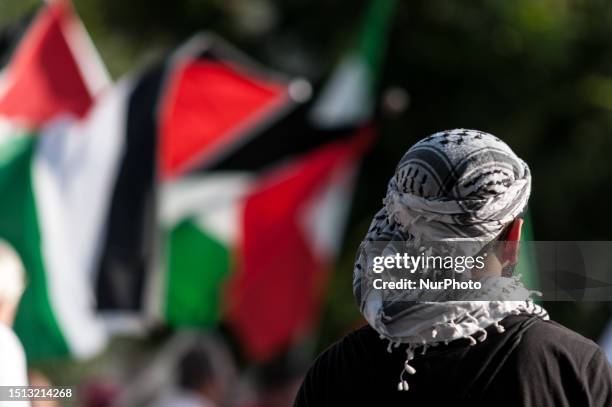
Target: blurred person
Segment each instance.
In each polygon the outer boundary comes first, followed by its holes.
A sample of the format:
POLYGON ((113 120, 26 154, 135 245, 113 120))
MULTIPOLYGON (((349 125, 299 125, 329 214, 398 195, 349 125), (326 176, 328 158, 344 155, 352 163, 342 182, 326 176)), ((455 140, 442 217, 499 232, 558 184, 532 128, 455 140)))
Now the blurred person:
MULTIPOLYGON (((25 273, 23 265, 19 256, 9 244, 0 240, 0 386, 24 386, 28 385, 26 360, 23 346, 11 328, 16 314, 20 299, 25 287, 25 273)), ((30 405, 29 402, 16 402, 0 401, 0 406, 30 405)))
POLYGON ((202 346, 194 346, 181 357, 178 364, 177 373, 178 379, 176 384, 173 389, 161 396, 158 400, 154 401, 151 407, 216 407, 220 401, 220 392, 216 377, 207 349, 202 346))
POLYGON ((383 208, 376 214, 357 255, 354 271, 353 292, 368 325, 349 334, 322 353, 310 368, 296 397, 295 406, 435 406, 440 405, 557 407, 562 406, 612 406, 612 372, 602 350, 593 342, 550 320, 546 311, 531 300, 531 293, 515 278, 507 277, 507 271, 517 263, 522 215, 532 189, 529 167, 502 141, 487 132, 458 129, 434 134, 416 143, 402 158, 388 186, 383 208), (405 290, 395 294, 380 291, 362 283, 368 266, 365 248, 372 241, 381 242, 388 247, 398 240, 416 249, 424 241, 452 244, 459 242, 481 242, 481 250, 487 254, 485 278, 497 278, 512 301, 491 301, 457 300, 441 302, 418 301, 424 290, 405 290))

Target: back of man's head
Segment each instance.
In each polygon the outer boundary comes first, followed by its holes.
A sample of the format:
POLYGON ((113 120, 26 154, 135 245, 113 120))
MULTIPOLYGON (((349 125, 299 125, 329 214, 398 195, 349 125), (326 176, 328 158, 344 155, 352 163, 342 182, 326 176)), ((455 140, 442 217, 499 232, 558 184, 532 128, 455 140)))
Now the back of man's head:
POLYGON ((12 324, 17 307, 25 286, 24 267, 18 254, 9 244, 4 241, 0 240, 0 322, 8 325, 12 324))
POLYGON ((525 209, 531 190, 531 177, 528 165, 516 155, 505 142, 486 132, 464 129, 455 129, 436 133, 423 139, 410 148, 400 161, 394 175, 390 181, 386 198, 386 217, 405 233, 431 241, 454 240, 458 239, 490 241, 497 237, 502 230, 525 209))
MULTIPOLYGON (((382 326, 395 315, 404 315, 412 304, 419 302, 473 300, 474 296, 467 298, 468 290, 432 290, 417 281, 427 271, 430 281, 440 282, 449 275, 442 273, 433 266, 422 267, 419 273, 413 275, 420 289, 398 290, 377 290, 373 284, 379 274, 371 273, 371 249, 385 254, 398 253, 420 256, 424 251, 422 244, 433 243, 429 251, 439 258, 461 255, 475 257, 490 244, 504 236, 504 232, 521 223, 517 219, 526 207, 531 192, 531 175, 528 165, 514 153, 506 143, 491 134, 479 130, 455 129, 433 134, 417 142, 404 154, 389 182, 382 209, 375 215, 357 255, 353 279, 353 293, 367 321, 373 326, 382 326)), ((513 251, 495 250, 500 256, 489 256, 485 266, 487 276, 499 276, 516 262, 517 245, 513 245, 513 251)), ((471 281, 473 274, 454 268, 454 280, 471 281)), ((380 334, 388 338, 392 337, 385 331, 380 334)))

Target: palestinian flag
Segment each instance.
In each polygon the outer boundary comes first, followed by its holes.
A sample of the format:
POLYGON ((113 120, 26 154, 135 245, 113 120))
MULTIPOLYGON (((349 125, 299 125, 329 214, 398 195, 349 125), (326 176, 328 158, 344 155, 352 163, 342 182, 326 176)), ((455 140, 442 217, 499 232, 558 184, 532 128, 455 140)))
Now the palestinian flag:
MULTIPOLYGON (((95 139, 95 127, 104 128, 119 150, 106 221, 107 227, 101 244, 95 277, 97 306, 111 320, 121 323, 141 320, 143 309, 171 326, 212 327, 222 321, 235 321, 233 329, 249 356, 256 359, 269 357, 308 329, 315 320, 325 279, 339 241, 338 233, 348 207, 347 199, 354 168, 368 141, 366 133, 354 137, 344 132, 322 134, 309 124, 305 103, 310 93, 309 83, 270 73, 213 35, 200 35, 132 82, 122 82, 114 91, 104 95, 88 119, 90 126, 82 139, 95 139), (277 327, 267 335, 253 335, 257 319, 277 327), (259 243, 270 249, 279 242, 279 259, 262 257, 259 243), (277 284, 283 295, 272 295, 258 288, 277 284), (245 307, 252 310, 257 318, 246 319, 239 311, 245 307), (290 261, 296 266, 293 274, 284 272, 290 261), (105 105, 111 111, 100 119, 105 105)), ((85 187, 80 193, 88 196, 96 193, 85 187)))
POLYGON ((318 127, 324 129, 334 129, 362 125, 372 119, 376 100, 375 96, 386 49, 386 44, 391 21, 395 7, 396 0, 372 0, 367 8, 361 29, 355 39, 355 44, 341 59, 319 96, 318 102, 311 112, 311 117, 318 127))
POLYGON ((242 203, 242 212, 238 218, 242 233, 236 245, 236 267, 225 292, 225 317, 250 359, 262 362, 269 360, 310 336, 317 325, 327 284, 341 240, 350 204, 358 163, 372 140, 373 132, 368 128, 349 138, 332 141, 272 171, 265 173, 251 186, 251 190, 242 203))
POLYGON ((359 161, 373 137, 373 129, 369 126, 374 104, 373 96, 378 69, 382 59, 381 45, 392 8, 391 2, 373 2, 367 14, 364 32, 357 41, 359 45, 340 65, 314 104, 301 105, 281 119, 260 130, 257 136, 243 141, 229 154, 203 153, 204 158, 187 173, 163 183, 160 204, 162 226, 166 231, 164 269, 158 310, 169 325, 210 327, 222 323, 229 327, 248 359, 258 362, 268 362, 311 336, 317 324, 327 280, 340 243, 359 161))
POLYGON ((390 2, 375 2, 366 19, 367 33, 359 38, 359 48, 342 62, 314 104, 304 104, 265 128, 257 127, 258 134, 243 141, 228 154, 202 153, 203 159, 187 173, 163 183, 160 204, 161 223, 166 232, 164 271, 157 308, 163 319, 171 325, 210 327, 222 323, 228 326, 249 359, 260 362, 269 361, 311 335, 318 321, 327 279, 342 237, 344 222, 348 213, 357 166, 374 134, 368 123, 372 116, 374 85, 382 56, 377 38, 368 38, 372 34, 384 39, 384 24, 391 12, 390 2))
MULTIPOLYGON (((128 310, 138 317, 144 308, 154 318, 175 327, 213 327, 221 323, 229 327, 249 359, 261 362, 269 361, 312 332, 318 318, 324 287, 340 240, 343 222, 348 210, 355 169, 373 134, 367 125, 372 109, 360 109, 361 114, 345 121, 338 113, 336 121, 319 119, 307 102, 311 87, 303 80, 290 81, 261 68, 214 36, 198 36, 154 68, 144 73, 130 89, 121 133, 124 145, 112 198, 96 288, 99 309, 121 317, 128 310)), ((369 92, 355 92, 344 87, 365 86, 358 81, 340 80, 345 86, 335 86, 342 95, 362 95, 358 97, 323 97, 313 109, 342 111, 338 105, 353 104, 372 106, 369 92)), ((376 50, 372 45, 363 49, 376 50)))
POLYGON ((63 195, 71 168, 58 169, 58 160, 66 151, 68 139, 54 140, 40 134, 49 121, 61 114, 83 118, 96 96, 108 83, 108 78, 80 22, 66 2, 57 1, 40 10, 15 47, 4 44, 4 50, 11 54, 9 61, 0 74, 0 190, 3 198, 0 204, 0 238, 7 240, 19 253, 27 271, 28 284, 20 305, 15 327, 30 359, 63 355, 88 356, 99 350, 104 342, 104 334, 93 313, 93 298, 75 242, 81 237, 72 219, 69 201, 80 197, 63 195))
POLYGON ((210 166, 204 166, 180 177, 162 182, 160 193, 160 219, 165 235, 161 290, 154 297, 162 300, 156 307, 157 313, 171 326, 214 327, 222 321, 229 322, 251 358, 266 359, 306 333, 316 320, 326 277, 338 248, 345 218, 349 206, 352 183, 357 164, 371 137, 371 129, 365 130, 357 135, 341 132, 325 135, 329 138, 315 146, 293 145, 286 135, 291 133, 298 140, 310 132, 314 141, 319 132, 307 128, 303 113, 299 109, 262 134, 241 145, 233 154, 210 166), (281 148, 276 151, 254 149, 251 144, 275 140, 281 148), (293 122, 294 132, 286 132, 288 122, 293 122), (256 154, 250 161, 246 159, 247 154, 256 154), (260 164, 259 154, 268 159, 260 164))
MULTIPOLYGON (((178 85, 161 104, 161 135, 173 133, 172 141, 179 147, 186 140, 201 139, 201 143, 191 143, 190 155, 197 158, 181 172, 167 172, 164 155, 178 150, 161 147, 159 211, 162 230, 160 273, 155 285, 153 309, 162 320, 174 327, 214 327, 221 323, 228 325, 249 360, 265 361, 288 349, 290 345, 309 334, 317 322, 327 277, 339 244, 348 207, 356 166, 370 139, 369 130, 355 136, 354 131, 321 132, 310 123, 307 116, 309 105, 283 105, 286 101, 305 99, 309 92, 308 84, 298 80, 280 87, 283 97, 271 119, 236 115, 227 121, 241 129, 240 133, 226 131, 221 117, 198 112, 198 106, 213 106, 221 100, 224 104, 214 110, 222 113, 230 103, 204 86, 198 103, 191 103, 194 117, 206 117, 206 126, 184 118, 189 112, 179 100, 192 100, 189 87, 178 85), (207 135, 201 129, 211 129, 207 135)), ((240 97, 232 104, 245 106, 256 94, 253 89, 232 87, 240 97)), ((224 93, 231 87, 218 88, 224 93)))
MULTIPOLYGON (((157 65, 140 75, 136 81, 127 85, 127 93, 120 97, 123 108, 123 114, 114 128, 113 136, 121 140, 121 153, 106 220, 107 228, 101 247, 98 269, 94 274, 98 309, 109 319, 123 323, 139 322, 144 308, 160 302, 155 286, 159 281, 154 273, 159 260, 156 254, 165 242, 165 236, 159 234, 158 222, 159 199, 164 194, 165 184, 182 177, 204 162, 211 163, 231 154, 256 134, 256 129, 284 115, 298 104, 290 82, 259 67, 217 37, 210 35, 199 35, 157 65)), ((204 253, 207 249, 196 240, 190 243, 204 253)), ((99 126, 108 124, 100 121, 99 126)))

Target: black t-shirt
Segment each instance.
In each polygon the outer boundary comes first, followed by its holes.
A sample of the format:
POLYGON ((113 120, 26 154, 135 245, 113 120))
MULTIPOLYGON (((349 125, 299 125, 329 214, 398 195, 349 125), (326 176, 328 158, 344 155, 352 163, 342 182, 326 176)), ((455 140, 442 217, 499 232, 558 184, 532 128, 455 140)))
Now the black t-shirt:
POLYGON ((300 389, 295 402, 295 407, 356 406, 458 406, 565 407, 612 406, 612 369, 601 349, 593 342, 552 321, 544 321, 538 318, 519 315, 506 318, 501 322, 507 332, 499 333, 494 329, 488 329, 488 339, 470 347, 468 340, 460 340, 428 349, 424 356, 418 353, 411 363, 416 369, 416 375, 404 375, 410 386, 409 392, 399 392, 397 386, 406 356, 404 347, 394 348, 391 353, 387 352, 387 341, 383 341, 371 327, 367 326, 351 333, 321 354, 311 367, 300 389))

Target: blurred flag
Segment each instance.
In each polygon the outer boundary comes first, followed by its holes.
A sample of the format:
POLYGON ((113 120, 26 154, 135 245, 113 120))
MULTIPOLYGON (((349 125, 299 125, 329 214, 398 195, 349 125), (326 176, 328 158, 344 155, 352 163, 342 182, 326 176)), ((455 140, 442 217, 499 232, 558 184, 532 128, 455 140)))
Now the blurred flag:
MULTIPOLYGON (((212 326, 222 319, 230 328, 249 360, 267 362, 312 335, 318 322, 327 278, 341 240, 345 220, 348 213, 357 166, 373 135, 369 123, 374 105, 374 93, 393 1, 372 1, 356 46, 342 61, 314 104, 299 106, 281 119, 258 130, 257 136, 247 139, 229 154, 213 155, 201 161, 199 167, 179 179, 165 183, 161 203, 162 220, 170 227, 166 261, 168 273, 163 285, 160 308, 166 320, 173 326, 212 326)), ((309 90, 303 82, 295 81, 288 86, 298 99, 304 99, 309 90)))
POLYGON ((223 291, 223 283, 235 265, 234 257, 237 240, 241 235, 239 221, 241 201, 252 188, 253 174, 246 172, 217 173, 209 170, 212 166, 226 160, 245 148, 257 134, 296 107, 297 101, 290 93, 290 82, 259 67, 218 38, 211 36, 197 36, 178 53, 186 57, 189 50, 194 60, 185 60, 175 68, 161 105, 160 128, 160 220, 163 231, 163 277, 158 293, 161 297, 154 307, 164 320, 175 326, 213 326, 219 322, 223 291))
POLYGON ((90 40, 81 23, 75 15, 67 1, 55 1, 41 10, 18 43, 8 65, 4 69, 0 78, 0 111, 3 117, 18 122, 21 126, 36 127, 60 113, 68 113, 79 116, 83 115, 91 105, 94 96, 108 84, 108 76, 90 40))
POLYGON ((354 137, 344 132, 321 134, 308 123, 302 103, 310 97, 310 85, 302 80, 288 80, 261 68, 213 35, 197 36, 164 62, 136 79, 124 105, 126 113, 121 128, 125 145, 114 190, 97 282, 98 307, 118 322, 130 310, 137 315, 146 306, 160 319, 173 326, 210 327, 231 319, 237 339, 252 359, 266 358, 284 348, 315 321, 325 276, 335 253, 349 201, 350 183, 354 168, 368 141, 367 131, 354 137), (158 208, 161 236, 156 234, 152 208, 158 208), (251 310, 247 320, 241 310, 251 310), (157 263, 157 273, 150 273, 157 263))
MULTIPOLYGON (((202 35, 194 38, 161 63, 145 72, 131 85, 120 127, 125 150, 117 171, 117 179, 111 195, 112 201, 107 221, 108 229, 102 245, 101 259, 96 279, 96 289, 99 308, 115 319, 125 317, 127 311, 132 311, 138 319, 146 301, 145 291, 149 285, 156 282, 150 272, 156 264, 155 254, 164 248, 167 236, 159 236, 157 219, 158 195, 164 200, 168 185, 175 185, 169 195, 178 199, 181 210, 194 210, 183 202, 201 189, 197 182, 183 187, 183 177, 205 162, 212 163, 230 154, 256 135, 255 130, 288 111, 296 104, 289 95, 288 82, 255 66, 218 38, 211 35, 202 35)), ((200 270, 191 285, 199 305, 218 299, 214 264, 223 260, 220 256, 205 255, 211 266, 209 270, 200 270), (211 281, 198 289, 197 282, 211 281)), ((199 255, 213 249, 197 236, 186 239, 179 232, 171 244, 175 248, 189 245, 199 255)), ((185 214, 179 212, 172 217, 170 228, 179 227, 185 214)), ((200 199, 195 204, 198 209, 209 204, 208 200, 200 199)), ((147 298, 158 303, 157 291, 147 298)), ((179 297, 188 302, 189 292, 183 292, 179 297)), ((197 312, 204 314, 210 311, 205 307, 197 312)), ((191 267, 189 259, 185 258, 185 267, 191 267)), ((190 229, 187 224, 178 230, 190 229)))
POLYGON ((304 333, 315 320, 326 275, 336 252, 350 197, 350 185, 356 164, 367 142, 368 136, 366 131, 357 138, 333 140, 303 156, 288 158, 261 169, 208 170, 195 172, 162 185, 161 217, 164 228, 168 230, 165 285, 162 289, 162 311, 164 319, 173 326, 215 326, 222 317, 231 320, 239 340, 254 358, 267 357, 272 353, 287 346, 291 339, 304 333), (224 282, 229 276, 231 283, 224 287, 224 282))
POLYGON ((235 274, 231 278, 226 290, 225 317, 250 360, 268 361, 311 335, 318 323, 328 277, 340 244, 350 204, 357 166, 361 157, 372 140, 372 129, 366 128, 349 137, 333 139, 305 154, 262 174, 251 186, 249 193, 239 203, 241 210, 237 218, 239 231, 235 274))
POLYGON ((98 308, 119 323, 131 312, 138 318, 144 307, 171 326, 210 327, 226 321, 249 358, 264 361, 285 349, 316 322, 326 276, 337 247, 350 200, 351 183, 355 168, 370 138, 369 129, 357 133, 356 126, 323 132, 308 120, 305 102, 310 97, 310 85, 303 80, 289 80, 263 69, 213 35, 195 37, 162 63, 127 83, 125 93, 105 95, 100 104, 107 99, 120 100, 114 119, 96 120, 96 109, 89 118, 112 131, 113 140, 120 134, 121 153, 107 219, 108 228, 101 246, 100 265, 95 277, 98 308))
MULTIPOLYGON (((342 59, 312 105, 284 120, 295 125, 288 133, 314 144, 302 144, 302 155, 285 168, 262 179, 259 188, 244 204, 243 233, 237 269, 228 286, 226 318, 249 357, 262 363, 269 360, 312 335, 316 329, 324 297, 326 280, 341 241, 345 220, 349 210, 358 162, 375 134, 370 126, 376 101, 376 87, 380 72, 390 20, 395 1, 375 0, 370 3, 355 45, 342 59)), ((280 134, 272 129, 261 137, 272 139, 280 134)), ((280 138, 276 143, 288 143, 280 138)))
POLYGON ((395 0, 372 0, 366 13, 361 30, 356 40, 356 45, 342 59, 319 96, 319 100, 312 111, 312 118, 320 128, 338 128, 362 124, 371 118, 376 99, 375 93, 386 49, 386 44, 391 21, 395 7, 395 0))
POLYGON ((5 43, 5 49, 12 56, 0 75, 0 190, 3 198, 0 204, 0 235, 14 246, 21 256, 28 273, 28 285, 21 302, 15 326, 30 359, 42 357, 72 354, 79 356, 90 355, 100 349, 104 342, 104 335, 94 316, 90 286, 74 251, 75 229, 70 227, 71 214, 62 191, 72 174, 58 170, 56 165, 58 156, 65 154, 63 141, 50 144, 46 136, 39 134, 51 119, 60 115, 84 116, 95 97, 110 81, 84 29, 67 2, 57 1, 42 8, 15 47, 5 43))
MULTIPOLYGON (((198 36, 161 63, 105 92, 87 114, 94 93, 81 68, 87 52, 70 53, 77 76, 48 68, 47 76, 61 74, 51 87, 37 70, 25 90, 14 84, 26 77, 13 66, 30 66, 23 62, 12 64, 0 101, 4 114, 34 128, 59 113, 71 113, 81 121, 59 120, 44 129, 45 136, 12 147, 1 162, 19 166, 2 173, 21 177, 19 187, 34 185, 20 194, 31 206, 14 203, 0 220, 0 231, 11 239, 11 226, 25 228, 13 220, 31 218, 29 236, 14 235, 13 242, 37 273, 37 304, 47 305, 57 340, 40 345, 40 355, 52 353, 51 344, 65 343, 63 350, 85 355, 101 344, 102 333, 90 314, 94 302, 100 311, 141 316, 145 308, 173 326, 212 326, 225 321, 250 360, 267 361, 311 333, 318 318, 325 281, 337 250, 349 205, 356 166, 372 138, 370 126, 373 92, 389 10, 387 0, 372 3, 358 47, 340 68, 312 110, 308 101, 311 86, 303 80, 289 80, 263 69, 214 36, 198 36), (21 96, 38 91, 37 103, 24 105, 21 96), (95 300, 89 297, 86 278, 94 282, 95 300), (72 344, 78 326, 83 344, 72 344), (354 79, 354 64, 362 72, 354 79), (81 82, 62 82, 75 76, 81 82)), ((67 10, 62 1, 34 23, 67 19, 67 10)), ((27 341, 43 341, 30 331, 22 335, 27 341)), ((18 190, 16 185, 0 180, 0 187, 18 190)), ((28 330, 36 319, 22 320, 28 330)), ((29 60, 17 53, 15 61, 29 60)), ((90 65, 98 62, 96 58, 86 58, 90 65)), ((36 34, 46 40, 55 36, 36 34)))

